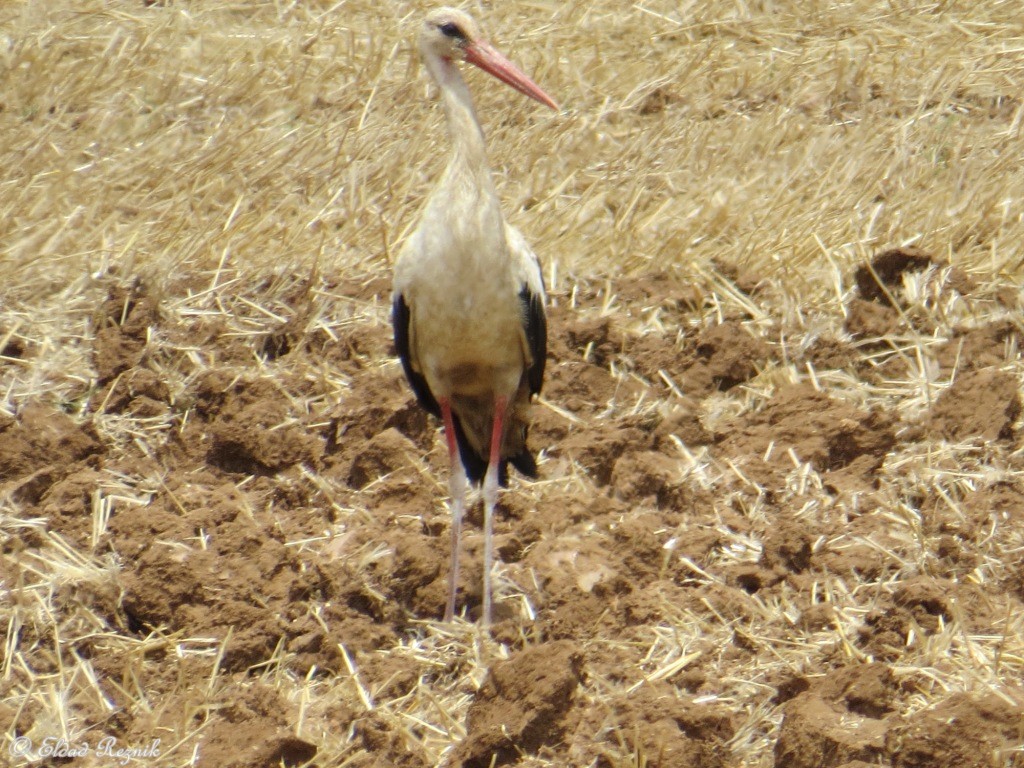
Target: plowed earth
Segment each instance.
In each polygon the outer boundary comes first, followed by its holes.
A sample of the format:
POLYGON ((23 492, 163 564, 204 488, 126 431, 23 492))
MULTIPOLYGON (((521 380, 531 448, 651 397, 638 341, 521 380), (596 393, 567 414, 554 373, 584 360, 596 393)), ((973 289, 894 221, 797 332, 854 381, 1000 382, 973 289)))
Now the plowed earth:
MULTIPOLYGON (((16 643, 38 674, 55 669, 69 653, 87 661, 96 674, 95 695, 76 694, 68 704, 88 729, 139 745, 162 733, 167 763, 264 768, 280 765, 402 766, 619 765, 621 753, 650 768, 734 766, 1022 766, 1022 686, 972 644, 1006 642, 1024 601, 1024 486, 1020 482, 1020 323, 1014 288, 983 289, 919 251, 886 253, 851 279, 845 331, 790 347, 781 320, 755 321, 739 312, 709 321, 708 301, 677 273, 625 279, 552 296, 549 374, 529 439, 541 455, 541 482, 514 482, 499 506, 498 620, 489 641, 469 622, 450 630, 473 640, 445 654, 421 650, 448 632, 440 623, 447 572, 446 456, 438 427, 418 409, 395 362, 386 317, 388 278, 298 287, 284 305, 288 323, 260 314, 255 332, 237 334, 220 319, 174 312, 191 287, 113 280, 99 291, 87 344, 96 376, 74 401, 34 403, 0 424, 0 489, 30 520, 5 542, 4 583, 30 582, 40 553, 57 541, 108 569, 110 580, 69 578, 55 588, 62 638, 45 626, 20 626, 16 643), (939 297, 1010 303, 1004 317, 971 326, 930 327, 902 298, 903 278, 929 270, 939 297), (309 319, 326 304, 360 307, 326 333, 309 319), (291 694, 302 681, 328 692, 309 705, 291 694), (936 685, 964 679, 960 667, 971 667, 974 683, 936 694, 936 685), (959 462, 957 481, 932 482, 943 462, 959 462), (432 689, 448 704, 417 709, 432 689), (915 349, 902 341, 913 333, 930 339, 915 349), (980 458, 1006 472, 975 471, 980 458), (909 385, 924 366, 931 384, 909 385)), ((468 522, 459 600, 471 623, 481 600, 479 509, 468 522)), ((39 705, 28 703, 0 715, 24 735, 45 731, 39 705)), ((732 285, 762 307, 771 302, 756 281, 732 275, 732 285)), ((16 667, 2 684, 8 702, 27 690, 28 673, 16 667)), ((5 366, 46 352, 24 345, 5 349, 5 366)))

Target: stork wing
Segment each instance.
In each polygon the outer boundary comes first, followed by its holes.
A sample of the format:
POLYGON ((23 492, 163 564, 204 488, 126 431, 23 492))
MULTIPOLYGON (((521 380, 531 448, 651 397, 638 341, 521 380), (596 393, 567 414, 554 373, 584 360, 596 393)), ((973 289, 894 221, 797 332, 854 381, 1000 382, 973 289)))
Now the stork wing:
POLYGON ((414 369, 411 357, 410 333, 411 315, 409 308, 402 294, 396 291, 393 300, 392 323, 393 327, 395 347, 401 361, 405 375, 421 406, 430 413, 440 418, 441 414, 439 406, 429 387, 425 378, 414 369))
POLYGON ((527 376, 531 394, 539 394, 542 387, 546 359, 547 341, 547 326, 545 310, 546 295, 543 277, 538 259, 518 230, 506 223, 506 237, 512 259, 516 266, 520 283, 520 298, 522 305, 524 321, 524 330, 531 361, 527 376))
POLYGON ((530 291, 529 287, 524 285, 520 293, 520 297, 523 307, 525 318, 525 332, 532 360, 528 373, 528 379, 531 394, 538 394, 542 387, 546 358, 547 334, 546 319, 543 294, 539 295, 530 291))

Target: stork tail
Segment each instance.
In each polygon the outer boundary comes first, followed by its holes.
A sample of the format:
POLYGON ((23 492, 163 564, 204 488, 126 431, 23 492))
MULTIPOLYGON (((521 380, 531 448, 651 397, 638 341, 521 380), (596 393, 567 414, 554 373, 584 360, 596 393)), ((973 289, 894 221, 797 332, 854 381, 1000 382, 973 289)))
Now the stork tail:
MULTIPOLYGON (((505 447, 519 448, 515 453, 501 458, 498 467, 498 480, 501 487, 508 486, 508 467, 510 463, 519 472, 526 477, 535 478, 539 475, 535 457, 526 445, 527 423, 516 418, 509 426, 510 431, 518 431, 522 439, 510 440, 506 437, 505 447)), ((458 412, 453 414, 456 439, 460 457, 469 481, 478 485, 482 483, 487 469, 487 457, 473 445, 468 436, 458 412)), ((519 410, 518 406, 512 414, 519 410)), ((483 439, 482 444, 488 444, 483 439)))

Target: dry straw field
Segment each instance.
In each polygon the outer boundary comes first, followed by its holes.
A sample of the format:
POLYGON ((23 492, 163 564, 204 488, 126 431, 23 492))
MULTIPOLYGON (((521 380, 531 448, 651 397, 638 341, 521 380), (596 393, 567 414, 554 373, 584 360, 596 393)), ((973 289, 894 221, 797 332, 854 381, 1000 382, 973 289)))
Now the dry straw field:
POLYGON ((0 638, 0 763, 113 766, 109 745, 131 765, 188 766, 707 768, 998 768, 1024 765, 1024 452, 1021 412, 1024 246, 1024 21, 1018 0, 894 0, 518 1, 469 5, 491 39, 563 105, 551 113, 476 71, 469 72, 506 213, 536 247, 550 288, 550 371, 530 440, 541 456, 538 482, 514 481, 498 511, 497 621, 490 636, 479 631, 480 511, 470 513, 460 598, 466 618, 442 624, 447 562, 446 456, 438 430, 416 407, 393 354, 388 321, 391 264, 448 152, 442 113, 410 42, 427 5, 363 0, 16 0, 0 4, 0 638), (61 738, 81 755, 47 757, 61 738))

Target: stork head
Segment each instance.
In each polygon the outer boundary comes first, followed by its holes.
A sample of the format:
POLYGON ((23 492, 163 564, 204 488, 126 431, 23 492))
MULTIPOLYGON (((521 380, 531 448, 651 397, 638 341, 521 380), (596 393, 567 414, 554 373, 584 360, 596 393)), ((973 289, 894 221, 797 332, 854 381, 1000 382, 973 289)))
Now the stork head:
POLYGON ((421 53, 426 58, 434 58, 447 62, 464 60, 476 66, 529 97, 553 109, 558 109, 557 103, 517 67, 483 38, 475 21, 463 11, 446 7, 434 10, 426 16, 419 40, 421 53))

